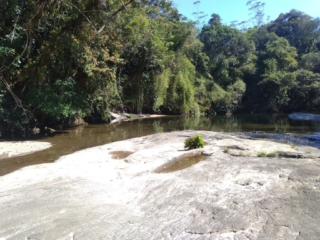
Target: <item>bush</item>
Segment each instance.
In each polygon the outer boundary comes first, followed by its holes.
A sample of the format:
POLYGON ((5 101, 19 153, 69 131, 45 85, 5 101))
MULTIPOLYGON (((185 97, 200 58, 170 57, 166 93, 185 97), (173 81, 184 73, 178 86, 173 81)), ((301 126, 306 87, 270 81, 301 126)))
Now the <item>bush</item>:
POLYGON ((193 136, 195 137, 191 137, 185 140, 184 144, 186 144, 183 146, 189 150, 193 149, 202 148, 204 147, 204 142, 202 136, 198 135, 193 136))
POLYGON ((267 155, 267 153, 265 152, 258 152, 257 156, 260 157, 266 157, 267 155))
POLYGON ((276 157, 279 155, 275 152, 270 152, 272 153, 268 153, 267 156, 268 157, 276 157))

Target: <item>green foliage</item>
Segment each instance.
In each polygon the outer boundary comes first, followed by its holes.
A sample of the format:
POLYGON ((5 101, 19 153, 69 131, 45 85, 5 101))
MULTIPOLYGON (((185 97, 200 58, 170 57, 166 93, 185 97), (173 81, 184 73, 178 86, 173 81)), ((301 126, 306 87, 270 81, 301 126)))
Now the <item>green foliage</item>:
POLYGON ((314 112, 318 111, 320 104, 320 74, 311 72, 311 71, 301 69, 296 72, 296 83, 294 87, 290 89, 289 95, 291 100, 290 104, 293 110, 298 111, 307 111, 314 112))
MULTIPOLYGON (((204 26, 198 38, 203 42, 204 46, 203 51, 209 56, 208 69, 210 74, 213 78, 214 82, 223 89, 219 89, 216 85, 214 88, 208 87, 214 90, 209 94, 213 97, 211 100, 211 109, 224 112, 236 110, 241 104, 241 100, 246 88, 245 84, 242 80, 245 72, 254 72, 254 64, 255 58, 253 54, 254 48, 254 43, 243 33, 238 30, 221 24, 219 15, 212 15, 212 19, 209 20, 209 24, 204 26)), ((208 85, 214 86, 212 80, 208 81, 208 85)))
POLYGON ((275 152, 270 152, 272 153, 268 153, 267 156, 268 157, 276 157, 279 155, 275 152))
POLYGON ((77 114, 84 117, 83 109, 86 104, 84 100, 85 96, 83 94, 75 92, 75 80, 72 78, 68 78, 63 81, 59 79, 52 83, 46 83, 34 88, 30 91, 26 97, 29 100, 30 106, 38 111, 40 111, 47 117, 59 120, 66 118, 71 117, 77 114))
POLYGON ((285 38, 289 41, 290 45, 296 48, 296 49, 299 54, 303 54, 315 50, 316 48, 315 44, 318 39, 319 41, 320 31, 320 18, 314 18, 302 12, 296 10, 292 10, 287 13, 280 14, 278 18, 267 26, 268 32, 274 32, 277 36, 285 38))
POLYGON ((188 149, 189 150, 193 149, 202 148, 204 147, 204 143, 203 139, 201 135, 196 135, 194 136, 189 138, 185 140, 184 145, 184 147, 188 149))
POLYGON ((311 52, 307 54, 304 54, 302 57, 302 58, 300 62, 300 66, 305 69, 308 70, 309 70, 315 73, 320 73, 320 52, 311 52))
POLYGON ((187 59, 185 55, 179 55, 175 58, 175 68, 172 69, 172 75, 169 88, 168 89, 166 97, 166 104, 173 112, 185 114, 192 110, 194 103, 194 86, 195 72, 195 68, 191 62, 187 59))
POLYGON ((265 3, 248 0, 248 5, 254 14, 255 27, 244 32, 223 24, 219 15, 213 13, 208 23, 199 29, 179 13, 171 1, 163 0, 150 1, 144 0, 107 1, 106 5, 99 1, 50 1, 46 2, 26 0, 5 1, 1 6, 0 40, 0 131, 10 133, 25 132, 29 127, 61 124, 74 116, 81 116, 93 121, 108 119, 109 109, 114 109, 123 104, 132 112, 159 112, 197 115, 202 113, 248 111, 267 111, 274 112, 296 110, 319 111, 320 100, 319 81, 320 20, 297 11, 281 14, 274 22, 264 24, 262 7, 265 3))
POLYGON ((263 151, 259 152, 257 154, 258 157, 266 157, 267 155, 267 153, 263 151))
POLYGON ((155 76, 154 87, 154 96, 153 111, 155 111, 156 112, 159 108, 161 106, 165 103, 166 97, 166 93, 169 86, 171 76, 171 72, 170 69, 167 69, 160 74, 155 76))

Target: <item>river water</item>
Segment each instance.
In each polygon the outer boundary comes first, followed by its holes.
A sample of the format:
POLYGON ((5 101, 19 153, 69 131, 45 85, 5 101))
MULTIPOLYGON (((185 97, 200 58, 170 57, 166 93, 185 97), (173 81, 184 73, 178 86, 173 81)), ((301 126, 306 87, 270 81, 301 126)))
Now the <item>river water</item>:
POLYGON ((63 131, 50 136, 34 138, 33 140, 48 142, 52 144, 51 148, 31 154, 7 159, 0 160, 0 176, 4 175, 28 165, 53 162, 63 155, 69 154, 79 150, 116 141, 158 133, 182 130, 203 130, 219 132, 235 132, 239 133, 255 131, 260 131, 280 135, 287 133, 300 134, 311 134, 315 132, 320 132, 320 122, 297 121, 291 120, 286 116, 272 115, 230 115, 232 116, 198 117, 191 118, 183 117, 174 117, 154 118, 144 119, 110 125, 108 124, 90 125, 83 127, 63 131))

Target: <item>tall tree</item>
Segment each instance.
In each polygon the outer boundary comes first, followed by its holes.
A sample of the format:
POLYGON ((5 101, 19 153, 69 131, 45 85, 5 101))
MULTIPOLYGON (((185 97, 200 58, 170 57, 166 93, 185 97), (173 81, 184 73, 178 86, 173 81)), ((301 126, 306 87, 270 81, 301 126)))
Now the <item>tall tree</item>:
POLYGON ((267 28, 269 32, 274 32, 277 36, 286 38, 291 45, 295 47, 300 55, 316 50, 317 46, 316 44, 320 41, 320 19, 317 18, 315 19, 304 13, 296 10, 292 10, 288 13, 278 15, 280 16, 276 20, 269 24, 267 28))
POLYGON ((250 15, 253 15, 250 20, 253 22, 255 27, 260 28, 264 23, 264 15, 265 17, 264 8, 265 4, 266 3, 255 0, 248 0, 247 3, 248 8, 249 6, 250 15))
POLYGON ((266 51, 264 54, 263 59, 264 74, 262 74, 263 80, 259 84, 261 88, 261 94, 263 91, 264 102, 267 109, 273 111, 279 111, 288 104, 290 99, 288 93, 291 88, 296 84, 296 75, 294 72, 297 66, 297 53, 295 48, 290 46, 289 42, 286 39, 279 37, 272 33, 271 40, 270 39, 266 45, 266 51), (269 91, 265 91, 266 88, 269 91))
MULTIPOLYGON (((243 74, 245 67, 249 65, 252 59, 252 55, 254 50, 254 46, 253 42, 247 39, 245 35, 238 30, 221 24, 221 20, 220 16, 216 14, 212 14, 209 24, 204 26, 198 38, 203 42, 204 46, 203 50, 209 58, 209 71, 215 82, 222 87, 226 91, 234 89, 233 84, 238 83, 243 80, 243 74)), ((230 98, 229 106, 231 102, 238 104, 241 103, 240 102, 237 96, 237 100, 230 98)), ((237 107, 233 106, 228 110, 233 110, 237 107)), ((245 87, 241 87, 241 89, 245 89, 245 87)), ((244 90, 240 93, 244 94, 244 90)))

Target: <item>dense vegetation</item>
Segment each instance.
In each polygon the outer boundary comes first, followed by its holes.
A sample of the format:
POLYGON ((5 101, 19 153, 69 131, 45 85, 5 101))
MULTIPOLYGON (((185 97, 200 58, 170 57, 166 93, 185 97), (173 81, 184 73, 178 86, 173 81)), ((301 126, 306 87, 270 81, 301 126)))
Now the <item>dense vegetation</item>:
POLYGON ((124 109, 128 112, 142 113, 193 114, 210 114, 218 112, 278 112, 301 111, 319 112, 320 102, 320 21, 296 10, 281 15, 275 20, 264 24, 261 3, 253 0, 247 2, 254 15, 255 26, 246 29, 244 24, 227 26, 223 25, 219 15, 213 13, 208 23, 199 28, 199 22, 192 22, 182 16, 169 0, 49 0, 45 1, 21 0, 3 0, 0 11, 0 135, 25 134, 28 129, 36 126, 42 128, 47 127, 67 126, 75 120, 83 118, 89 122, 106 121, 110 111, 124 109))

